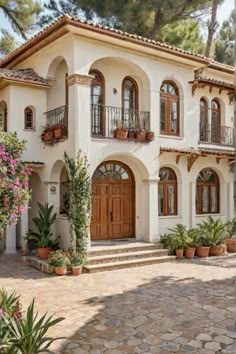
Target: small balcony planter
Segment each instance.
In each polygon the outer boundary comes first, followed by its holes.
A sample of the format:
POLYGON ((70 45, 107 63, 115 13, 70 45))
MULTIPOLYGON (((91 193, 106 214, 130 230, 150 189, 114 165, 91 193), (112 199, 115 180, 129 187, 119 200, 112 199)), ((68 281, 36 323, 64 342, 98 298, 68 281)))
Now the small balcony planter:
POLYGON ((155 132, 150 131, 146 132, 146 140, 149 141, 153 141, 154 139, 154 133, 155 132))
POLYGON ((53 132, 55 139, 61 139, 59 138, 63 137, 65 128, 63 124, 54 124, 56 125, 52 126, 53 132))
POLYGON ((146 133, 144 129, 137 129, 136 131, 135 138, 140 141, 145 141, 146 139, 146 133))
POLYGON ((42 136, 42 140, 45 141, 49 141, 53 139, 54 135, 53 136, 53 131, 49 130, 45 132, 43 132, 42 136))
POLYGON ((117 128, 115 131, 115 137, 119 139, 127 139, 128 134, 128 130, 125 128, 117 128))

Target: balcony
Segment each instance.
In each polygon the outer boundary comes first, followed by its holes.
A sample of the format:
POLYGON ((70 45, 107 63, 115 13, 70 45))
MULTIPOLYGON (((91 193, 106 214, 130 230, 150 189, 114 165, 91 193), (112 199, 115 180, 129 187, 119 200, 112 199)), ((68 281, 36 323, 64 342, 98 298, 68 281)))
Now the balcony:
POLYGON ((44 113, 46 116, 46 124, 44 128, 43 126, 43 131, 41 136, 42 140, 46 143, 57 143, 58 141, 66 139, 68 136, 68 116, 67 111, 68 113, 67 106, 65 105, 63 106, 62 106, 44 113))
POLYGON ((93 137, 110 138, 115 138, 129 140, 150 141, 154 139, 149 139, 151 132, 149 132, 150 126, 150 112, 146 111, 142 111, 129 109, 124 109, 119 107, 107 106, 103 105, 91 104, 91 133, 93 137))
POLYGON ((201 125, 200 128, 200 143, 225 145, 223 146, 235 147, 236 145, 236 135, 235 130, 234 128, 220 125, 210 125, 206 124, 208 125, 201 125))

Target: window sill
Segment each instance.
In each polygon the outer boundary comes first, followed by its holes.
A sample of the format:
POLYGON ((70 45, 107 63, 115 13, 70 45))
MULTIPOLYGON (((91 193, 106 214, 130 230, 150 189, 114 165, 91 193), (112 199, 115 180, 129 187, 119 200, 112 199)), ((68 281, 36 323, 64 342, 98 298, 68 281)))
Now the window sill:
POLYGON ((30 129, 23 129, 23 131, 32 132, 36 132, 36 129, 34 128, 30 129))
POLYGON ((168 138, 169 139, 182 140, 185 138, 183 136, 179 136, 169 135, 165 135, 159 134, 159 138, 163 138, 167 139, 168 138))
POLYGON ((158 216, 159 219, 170 219, 174 218, 175 219, 182 218, 182 216, 178 215, 167 215, 165 216, 158 216))
POLYGON ((207 213, 205 214, 198 214, 194 215, 198 218, 199 216, 199 218, 211 216, 217 216, 218 217, 223 215, 220 213, 207 213))

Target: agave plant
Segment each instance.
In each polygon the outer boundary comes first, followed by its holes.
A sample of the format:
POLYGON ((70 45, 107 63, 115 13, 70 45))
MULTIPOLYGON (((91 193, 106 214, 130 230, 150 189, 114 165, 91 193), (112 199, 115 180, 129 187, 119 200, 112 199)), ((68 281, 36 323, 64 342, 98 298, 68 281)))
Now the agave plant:
POLYGON ((53 319, 53 316, 47 316, 47 313, 38 319, 38 313, 34 314, 34 301, 32 301, 27 310, 25 319, 18 319, 14 317, 8 318, 4 313, 0 313, 1 317, 8 329, 7 337, 4 341, 0 347, 0 352, 6 354, 31 354, 46 353, 50 353, 49 346, 56 340, 62 338, 56 338, 48 337, 47 334, 48 329, 53 326, 65 319, 61 317, 59 318, 53 319))
POLYGON ((33 218, 33 222, 35 226, 37 231, 34 231, 30 230, 25 238, 29 241, 33 241, 36 243, 36 247, 45 248, 43 247, 48 247, 50 246, 52 242, 52 238, 53 234, 51 230, 52 225, 53 225, 56 220, 57 213, 53 213, 53 206, 49 206, 47 202, 44 206, 40 203, 38 203, 39 213, 38 217, 33 218))
POLYGON ((224 222, 219 218, 215 220, 210 216, 208 216, 206 221, 202 221, 202 223, 198 224, 200 228, 203 238, 205 238, 208 242, 210 246, 216 246, 222 244, 227 237, 229 236, 229 231, 227 227, 227 223, 224 222))

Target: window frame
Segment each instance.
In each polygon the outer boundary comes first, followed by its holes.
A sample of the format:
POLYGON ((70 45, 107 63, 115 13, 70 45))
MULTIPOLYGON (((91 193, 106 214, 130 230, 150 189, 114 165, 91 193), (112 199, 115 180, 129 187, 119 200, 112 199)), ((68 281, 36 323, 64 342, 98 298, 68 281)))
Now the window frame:
POLYGON ((160 213, 160 207, 158 211, 160 217, 161 216, 174 216, 178 215, 178 209, 177 205, 178 199, 178 188, 177 177, 175 172, 172 168, 166 167, 162 167, 161 169, 160 167, 159 178, 161 178, 160 175, 160 174, 162 170, 169 170, 174 178, 173 180, 162 180, 164 181, 159 180, 158 185, 158 206, 159 204, 159 194, 160 186, 163 186, 163 213, 160 213), (171 186, 174 188, 174 211, 173 213, 169 213, 168 210, 169 203, 168 202, 168 187, 171 186))
POLYGON ((216 214, 220 213, 220 186, 218 174, 212 169, 210 168, 203 168, 199 173, 197 177, 196 186, 196 215, 202 215, 207 214, 205 215, 212 214, 216 214), (216 181, 201 181, 203 182, 198 181, 198 177, 202 171, 209 171, 213 172, 216 178, 216 181), (207 211, 203 211, 203 204, 202 200, 203 192, 203 187, 207 188, 208 200, 208 209, 207 211), (211 211, 212 204, 211 201, 211 188, 212 186, 216 188, 215 196, 216 198, 216 211, 214 212, 211 211))
POLYGON ((93 94, 93 90, 95 86, 99 86, 101 87, 101 92, 100 96, 101 98, 101 102, 97 105, 102 107, 99 107, 99 111, 97 112, 100 116, 100 126, 99 128, 100 132, 95 132, 91 131, 92 135, 98 135, 105 136, 106 128, 106 120, 104 107, 105 103, 105 80, 104 76, 99 70, 95 69, 91 69, 89 73, 91 75, 96 75, 100 77, 100 81, 99 85, 96 83, 99 83, 97 82, 94 77, 91 82, 91 91, 90 95, 91 105, 93 105, 93 96, 96 96, 93 94))
POLYGON ((26 108, 25 106, 24 113, 24 130, 34 130, 35 128, 34 123, 35 125, 35 114, 34 110, 31 106, 27 106, 26 108), (30 110, 32 115, 31 120, 31 126, 29 127, 27 127, 27 110, 30 110))
POLYGON ((130 107, 127 109, 132 110, 138 110, 139 108, 139 91, 137 82, 131 77, 129 76, 127 76, 123 79, 122 84, 122 106, 123 112, 126 109, 124 104, 125 100, 125 88, 126 90, 125 83, 127 81, 131 81, 134 87, 135 96, 134 103, 134 107, 130 107))
POLYGON ((213 98, 211 102, 211 142, 214 143, 220 143, 221 139, 221 118, 222 114, 221 109, 221 105, 218 99, 217 98, 213 98), (216 122, 213 125, 213 114, 217 115, 215 117, 216 122), (212 107, 213 103, 217 103, 215 104, 219 107, 218 108, 214 108, 212 107))
POLYGON ((165 130, 161 130, 161 118, 160 121, 160 134, 163 135, 176 136, 180 136, 180 101, 179 90, 176 84, 172 81, 163 81, 161 85, 161 87, 165 84, 169 84, 173 86, 177 92, 177 95, 173 95, 168 93, 165 93, 160 91, 160 118, 162 115, 162 107, 161 102, 162 98, 165 102, 164 109, 164 114, 165 130), (176 132, 171 132, 171 118, 170 120, 172 109, 171 111, 172 102, 178 103, 177 104, 177 127, 176 132))

